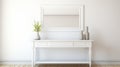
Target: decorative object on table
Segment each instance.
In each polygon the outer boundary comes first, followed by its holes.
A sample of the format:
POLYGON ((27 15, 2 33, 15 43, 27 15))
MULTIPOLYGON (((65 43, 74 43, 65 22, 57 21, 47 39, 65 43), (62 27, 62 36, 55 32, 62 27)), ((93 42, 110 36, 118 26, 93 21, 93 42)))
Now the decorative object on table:
POLYGON ((35 40, 40 40, 41 39, 40 36, 39 32, 41 31, 41 25, 39 21, 34 21, 34 25, 32 26, 34 26, 34 30, 36 33, 37 34, 35 40))
POLYGON ((86 26, 84 31, 83 32, 82 39, 85 40, 89 40, 89 37, 88 26, 86 26))
POLYGON ((81 39, 84 40, 85 40, 84 33, 83 35, 83 30, 81 30, 81 39))

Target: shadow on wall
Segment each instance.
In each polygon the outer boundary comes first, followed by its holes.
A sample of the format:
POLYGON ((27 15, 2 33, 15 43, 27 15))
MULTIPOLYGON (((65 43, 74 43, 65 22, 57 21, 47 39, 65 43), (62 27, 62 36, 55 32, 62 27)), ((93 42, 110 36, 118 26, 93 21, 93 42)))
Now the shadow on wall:
POLYGON ((112 49, 111 48, 105 45, 107 44, 104 39, 102 33, 98 30, 96 30, 96 33, 95 38, 93 44, 93 51, 92 49, 93 53, 93 58, 94 56, 93 60, 100 62, 98 61, 107 61, 108 60, 110 55, 109 54, 108 52, 112 49))

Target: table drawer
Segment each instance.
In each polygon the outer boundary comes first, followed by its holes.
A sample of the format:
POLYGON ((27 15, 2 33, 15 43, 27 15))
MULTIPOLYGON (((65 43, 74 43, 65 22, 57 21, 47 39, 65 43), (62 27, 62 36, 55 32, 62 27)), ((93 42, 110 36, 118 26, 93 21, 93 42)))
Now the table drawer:
POLYGON ((73 42, 48 42, 48 46, 53 47, 72 47, 73 46, 73 42))
POLYGON ((77 47, 90 47, 91 46, 91 42, 74 42, 74 45, 72 46, 77 47))
POLYGON ((35 47, 41 47, 48 46, 48 42, 35 42, 35 47))

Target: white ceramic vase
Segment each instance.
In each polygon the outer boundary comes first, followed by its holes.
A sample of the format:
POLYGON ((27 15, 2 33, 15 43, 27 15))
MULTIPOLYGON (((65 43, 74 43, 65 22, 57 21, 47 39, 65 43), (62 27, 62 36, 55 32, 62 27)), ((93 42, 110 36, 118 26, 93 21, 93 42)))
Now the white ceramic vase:
POLYGON ((35 40, 40 40, 41 39, 40 36, 39 32, 36 32, 36 35, 35 40))
POLYGON ((82 36, 82 40, 89 40, 89 37, 88 26, 86 26, 84 31, 83 32, 82 36))

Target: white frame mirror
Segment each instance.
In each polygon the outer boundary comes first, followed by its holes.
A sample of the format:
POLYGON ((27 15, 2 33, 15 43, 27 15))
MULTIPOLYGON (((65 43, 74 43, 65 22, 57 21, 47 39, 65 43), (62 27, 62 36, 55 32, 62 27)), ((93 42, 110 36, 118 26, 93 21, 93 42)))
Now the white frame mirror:
MULTIPOLYGON (((84 7, 86 6, 81 5, 83 6, 45 6, 41 7, 41 17, 42 27, 44 30, 45 31, 74 31, 72 30, 76 31, 74 30, 80 30, 78 31, 84 30, 85 25, 83 24, 85 24, 84 21, 84 7), (57 9, 61 8, 65 9, 66 8, 72 8, 76 9, 77 8, 78 10, 78 14, 73 12, 73 15, 78 15, 79 16, 78 20, 79 18, 79 22, 78 25, 79 23, 78 27, 53 27, 55 26, 51 27, 46 27, 45 23, 44 22, 44 16, 51 15, 55 15, 53 16, 58 15, 64 15, 62 14, 67 15, 72 15, 68 13, 72 13, 70 12, 67 13, 66 11, 65 13, 61 11, 63 13, 58 13, 60 14, 50 11, 52 8, 57 8, 56 10, 57 12, 57 9), (52 12, 52 13, 51 14, 51 12, 52 12)), ((74 11, 75 11, 75 10, 74 9, 74 11)))

